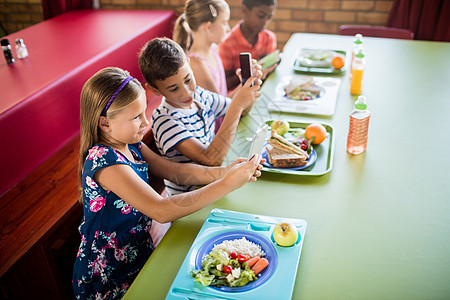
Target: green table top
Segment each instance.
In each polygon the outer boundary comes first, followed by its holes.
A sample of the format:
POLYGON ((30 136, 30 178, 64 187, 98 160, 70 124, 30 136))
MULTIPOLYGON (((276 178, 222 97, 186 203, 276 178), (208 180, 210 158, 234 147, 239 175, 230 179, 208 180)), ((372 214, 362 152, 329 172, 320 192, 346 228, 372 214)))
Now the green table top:
MULTIPOLYGON (((334 115, 330 117, 311 115, 268 113, 264 99, 257 103, 250 114, 242 119, 227 161, 247 154, 249 144, 243 142, 260 123, 272 119, 284 118, 289 121, 308 122, 319 121, 334 127, 335 151, 332 171, 322 176, 300 176, 264 173, 257 182, 249 184, 211 205, 189 216, 175 221, 123 299, 164 299, 192 243, 211 209, 218 208, 269 216, 304 219, 308 224, 292 299, 450 299, 450 124, 450 43, 371 38, 364 39, 367 62, 364 75, 363 94, 368 98, 368 107, 372 114, 370 121, 367 152, 357 156, 346 153, 346 143, 349 121, 354 99, 349 92, 350 82, 347 73, 337 77, 342 79, 334 115)), ((263 85, 262 91, 270 96, 280 78, 294 74, 292 68, 297 48, 319 48, 340 49, 350 52, 353 38, 346 36, 311 34, 294 34, 285 46, 282 63, 263 85)))

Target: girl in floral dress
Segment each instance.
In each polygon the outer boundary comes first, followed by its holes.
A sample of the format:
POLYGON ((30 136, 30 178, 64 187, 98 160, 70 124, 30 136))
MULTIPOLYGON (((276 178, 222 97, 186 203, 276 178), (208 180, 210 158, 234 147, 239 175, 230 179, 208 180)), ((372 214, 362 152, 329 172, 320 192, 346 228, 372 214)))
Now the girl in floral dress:
POLYGON ((260 174, 261 158, 257 156, 250 160, 238 159, 227 167, 209 167, 193 164, 180 164, 166 160, 150 150, 141 140, 149 123, 145 117, 146 103, 145 93, 140 83, 126 72, 118 68, 106 68, 93 75, 85 84, 81 93, 81 116, 79 177, 80 185, 80 200, 83 206, 84 216, 80 226, 81 241, 74 267, 72 283, 76 299, 118 299, 123 296, 153 251, 154 247, 150 231, 153 219, 164 224, 194 212, 221 198, 250 181, 255 181, 260 174), (208 185, 191 192, 169 197, 161 197, 149 184, 148 173, 184 184, 208 185))

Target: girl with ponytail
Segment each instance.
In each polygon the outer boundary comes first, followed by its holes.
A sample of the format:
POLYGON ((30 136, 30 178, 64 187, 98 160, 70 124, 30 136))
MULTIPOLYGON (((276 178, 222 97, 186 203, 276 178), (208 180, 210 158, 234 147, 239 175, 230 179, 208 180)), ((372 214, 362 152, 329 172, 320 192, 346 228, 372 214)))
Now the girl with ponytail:
POLYGON ((229 5, 223 0, 187 0, 183 14, 178 19, 175 25, 174 32, 174 41, 178 43, 186 53, 190 61, 190 66, 193 71, 198 85, 208 90, 222 95, 227 96, 227 88, 224 69, 218 51, 218 44, 223 42, 226 34, 230 29, 228 22, 230 15, 229 5))

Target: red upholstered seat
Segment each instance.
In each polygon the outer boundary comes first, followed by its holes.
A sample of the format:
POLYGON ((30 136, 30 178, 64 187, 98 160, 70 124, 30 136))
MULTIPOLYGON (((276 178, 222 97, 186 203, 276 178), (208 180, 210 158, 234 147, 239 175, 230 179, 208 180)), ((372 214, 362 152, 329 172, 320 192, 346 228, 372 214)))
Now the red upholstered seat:
MULTIPOLYGON (((89 10, 79 10, 67 13, 45 21, 5 37, 13 43, 16 38, 23 38, 29 50, 29 58, 22 60, 16 59, 15 64, 8 66, 5 61, 0 62, 0 88, 1 92, 0 111, 0 137, 1 143, 0 154, 3 159, 0 177, 0 196, 4 193, 79 133, 79 99, 82 86, 87 79, 100 69, 109 66, 116 66, 127 70, 142 82, 144 81, 138 67, 138 51, 151 38, 164 36, 171 37, 176 15, 175 11, 89 10)), ((154 102, 149 104, 149 110, 159 105, 159 98, 149 95, 154 102)))
POLYGON ((401 39, 410 39, 410 40, 414 39, 414 33, 407 29, 396 28, 390 27, 376 26, 354 25, 343 25, 339 27, 338 33, 341 35, 351 35, 362 34, 363 36, 374 37, 390 38, 401 39))

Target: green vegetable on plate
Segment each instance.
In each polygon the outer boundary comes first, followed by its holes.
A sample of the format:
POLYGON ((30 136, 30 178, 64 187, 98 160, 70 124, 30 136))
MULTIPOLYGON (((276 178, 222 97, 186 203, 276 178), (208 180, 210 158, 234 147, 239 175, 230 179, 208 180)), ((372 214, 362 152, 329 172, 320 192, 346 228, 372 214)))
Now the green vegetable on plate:
POLYGON ((245 261, 239 262, 238 259, 230 259, 225 251, 219 250, 212 251, 206 256, 202 262, 202 266, 203 270, 192 270, 190 274, 194 277, 194 281, 199 282, 204 286, 223 286, 238 287, 247 285, 248 283, 257 279, 255 273, 250 269, 245 261))

